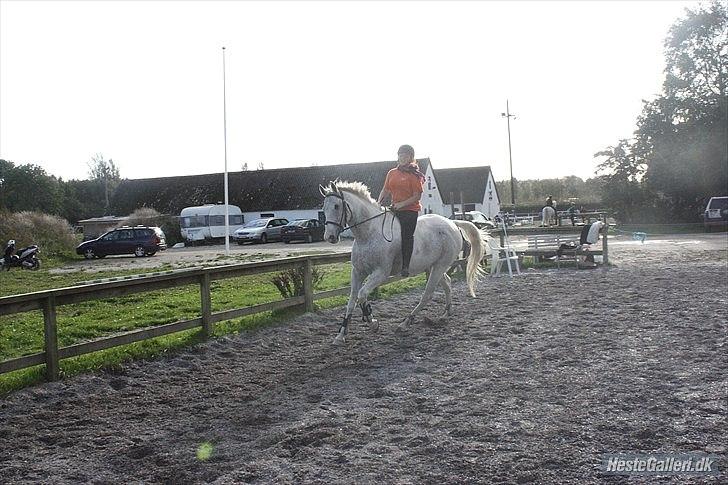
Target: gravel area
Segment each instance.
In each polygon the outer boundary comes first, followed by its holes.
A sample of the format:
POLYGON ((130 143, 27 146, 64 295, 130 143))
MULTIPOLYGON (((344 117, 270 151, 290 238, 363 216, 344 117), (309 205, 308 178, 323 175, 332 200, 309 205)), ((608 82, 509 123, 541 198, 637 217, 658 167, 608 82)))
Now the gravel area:
POLYGON ((0 399, 0 482, 11 483, 244 483, 355 482, 440 483, 622 483, 626 477, 604 475, 599 466, 603 452, 709 453, 720 457, 721 477, 630 477, 631 483, 726 483, 728 352, 726 348, 728 295, 726 234, 649 238, 644 245, 624 237, 609 242, 613 267, 590 270, 528 270, 520 277, 481 280, 476 299, 469 298, 463 281, 454 283, 452 318, 440 317, 444 298, 439 293, 405 336, 393 331, 421 295, 417 291, 373 304, 374 316, 380 320, 380 332, 371 335, 355 317, 346 347, 331 346, 343 308, 303 315, 286 323, 211 341, 171 356, 128 364, 119 372, 88 375, 26 389, 0 399))

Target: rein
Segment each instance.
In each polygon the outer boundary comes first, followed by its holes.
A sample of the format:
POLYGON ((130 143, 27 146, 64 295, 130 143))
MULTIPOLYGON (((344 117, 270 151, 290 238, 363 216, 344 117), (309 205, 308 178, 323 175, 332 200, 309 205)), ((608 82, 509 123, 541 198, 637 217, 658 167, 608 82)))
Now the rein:
MULTIPOLYGON (((384 215, 385 217, 382 221, 382 235, 387 242, 392 242, 392 240, 386 238, 384 231, 384 227, 386 220, 386 216, 387 212, 395 212, 385 206, 384 211, 351 225, 347 225, 349 217, 349 214, 352 214, 351 208, 341 192, 337 193, 332 193, 324 195, 324 198, 331 196, 338 198, 343 202, 343 207, 342 216, 339 222, 327 221, 324 224, 330 224, 339 227, 339 234, 344 231, 358 226, 384 215)), ((394 216, 391 223, 391 233, 393 229, 394 216)))

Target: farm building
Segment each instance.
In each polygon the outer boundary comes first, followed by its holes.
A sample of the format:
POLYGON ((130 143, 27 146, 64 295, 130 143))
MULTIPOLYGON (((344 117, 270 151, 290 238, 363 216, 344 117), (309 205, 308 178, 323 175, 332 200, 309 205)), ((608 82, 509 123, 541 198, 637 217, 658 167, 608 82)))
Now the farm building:
MULTIPOLYGON (((332 180, 360 181, 369 187, 372 197, 376 198, 381 190, 387 171, 396 166, 396 161, 376 162, 232 172, 228 173, 229 191, 229 203, 241 207, 245 222, 262 217, 283 217, 290 220, 301 218, 322 218, 321 208, 322 199, 318 189, 319 184, 326 185, 332 180)), ((177 215, 184 207, 214 203, 222 203, 224 196, 223 173, 212 174, 127 180, 122 181, 112 199, 112 208, 118 213, 130 213, 141 206, 151 207, 162 213, 177 215)), ((424 212, 449 216, 451 212, 449 192, 455 192, 455 210, 460 211, 461 195, 466 210, 480 210, 491 217, 501 209, 490 168, 486 166, 481 167, 434 170, 429 158, 418 159, 419 165, 426 178, 422 202, 424 212)))
POLYGON ((93 239, 98 237, 110 230, 121 225, 129 219, 127 217, 107 216, 102 217, 92 218, 78 221, 77 224, 82 230, 84 240, 93 239))

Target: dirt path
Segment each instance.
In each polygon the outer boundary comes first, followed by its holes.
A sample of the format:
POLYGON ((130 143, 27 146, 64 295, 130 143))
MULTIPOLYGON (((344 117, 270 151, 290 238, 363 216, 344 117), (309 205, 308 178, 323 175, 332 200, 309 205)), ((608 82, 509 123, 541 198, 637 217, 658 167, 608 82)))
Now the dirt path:
MULTIPOLYGON (((292 322, 210 342, 173 356, 129 365, 120 373, 89 375, 20 391, 0 401, 0 482, 104 483, 126 481, 163 483, 318 482, 482 483, 505 482, 621 482, 625 478, 604 476, 598 468, 602 452, 705 452, 720 456, 725 474, 726 398, 728 387, 726 246, 724 235, 695 244, 668 242, 639 245, 617 239, 611 247, 615 267, 588 271, 529 271, 520 278, 487 279, 479 284, 477 300, 470 299, 460 281, 454 291, 454 316, 449 320, 437 317, 443 304, 440 294, 409 335, 397 336, 392 329, 419 297, 419 291, 373 305, 382 330, 370 336, 360 324, 353 327, 347 348, 331 347, 341 308, 305 315, 292 322), (204 442, 213 448, 209 459, 201 462, 195 453, 204 442)), ((721 478, 682 477, 664 482, 697 483, 725 481, 721 478)))

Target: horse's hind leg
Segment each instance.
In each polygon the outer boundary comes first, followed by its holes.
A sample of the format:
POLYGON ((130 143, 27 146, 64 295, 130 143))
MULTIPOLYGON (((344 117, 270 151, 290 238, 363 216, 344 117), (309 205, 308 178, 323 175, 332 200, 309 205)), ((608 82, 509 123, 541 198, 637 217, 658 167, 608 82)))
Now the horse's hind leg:
POLYGON ((446 266, 433 268, 427 281, 424 292, 417 306, 412 311, 408 317, 397 327, 397 330, 401 332, 407 330, 409 325, 414 322, 415 315, 431 300, 435 290, 446 271, 449 267, 449 265, 446 266))
POLYGON ((445 294, 445 299, 446 303, 445 308, 445 315, 450 316, 452 315, 451 304, 451 280, 450 276, 445 273, 440 281, 440 285, 443 289, 445 294))

